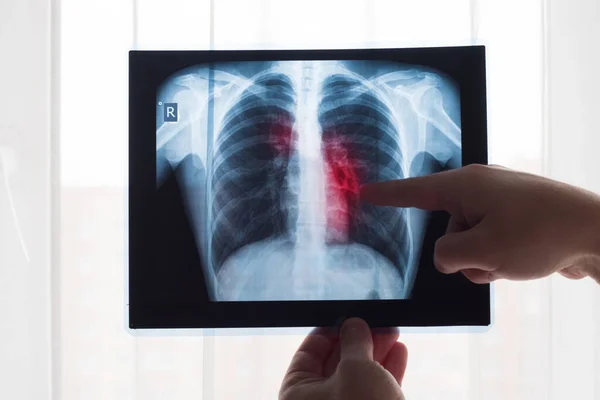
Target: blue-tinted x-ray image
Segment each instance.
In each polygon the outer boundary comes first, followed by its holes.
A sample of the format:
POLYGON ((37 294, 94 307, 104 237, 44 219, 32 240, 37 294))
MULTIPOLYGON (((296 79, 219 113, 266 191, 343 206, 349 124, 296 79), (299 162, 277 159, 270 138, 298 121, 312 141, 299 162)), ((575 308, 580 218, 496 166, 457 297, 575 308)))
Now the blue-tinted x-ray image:
POLYGON ((374 206, 360 201, 358 194, 362 184, 424 175, 461 166, 461 135, 459 89, 456 83, 444 73, 427 67, 386 61, 322 61, 232 62, 198 65, 169 76, 157 94, 156 132, 157 190, 175 174, 206 278, 208 294, 213 301, 360 300, 411 298, 429 214, 421 210, 374 206))

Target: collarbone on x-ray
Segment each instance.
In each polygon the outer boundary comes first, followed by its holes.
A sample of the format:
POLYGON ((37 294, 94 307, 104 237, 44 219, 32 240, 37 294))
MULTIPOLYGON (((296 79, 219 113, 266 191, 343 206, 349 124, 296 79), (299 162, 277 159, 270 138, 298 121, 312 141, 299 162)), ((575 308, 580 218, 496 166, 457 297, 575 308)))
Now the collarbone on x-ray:
POLYGON ((168 170, 178 171, 179 182, 213 298, 217 301, 313 300, 410 299, 417 272, 429 213, 412 209, 378 207, 361 202, 358 196, 360 186, 365 183, 419 176, 461 166, 460 92, 452 79, 437 71, 425 67, 388 61, 282 61, 278 62, 230 62, 196 66, 174 75, 165 82, 159 94, 160 102, 178 103, 178 122, 157 121, 157 185, 162 183, 168 170))

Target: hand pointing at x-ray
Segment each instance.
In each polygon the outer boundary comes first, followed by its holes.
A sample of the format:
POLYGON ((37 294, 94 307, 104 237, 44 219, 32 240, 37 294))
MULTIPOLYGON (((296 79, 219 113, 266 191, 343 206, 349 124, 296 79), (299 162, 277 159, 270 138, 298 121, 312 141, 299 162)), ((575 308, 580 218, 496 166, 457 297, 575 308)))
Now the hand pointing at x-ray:
POLYGON ((443 210, 448 212, 451 216, 446 234, 436 242, 434 260, 437 269, 444 273, 461 272, 474 283, 488 283, 498 279, 525 280, 541 278, 557 272, 571 279, 579 279, 590 276, 600 283, 600 197, 593 193, 559 182, 529 174, 492 166, 472 165, 463 168, 422 177, 377 183, 363 186, 361 190, 361 199, 380 206, 413 207, 429 210, 443 210))

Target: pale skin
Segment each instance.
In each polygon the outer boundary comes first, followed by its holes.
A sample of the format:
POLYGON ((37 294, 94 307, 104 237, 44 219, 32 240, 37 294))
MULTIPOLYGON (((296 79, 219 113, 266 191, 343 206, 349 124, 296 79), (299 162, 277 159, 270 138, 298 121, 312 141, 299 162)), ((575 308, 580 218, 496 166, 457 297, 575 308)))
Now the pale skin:
MULTIPOLYGON (((422 177, 365 185, 361 190, 361 199, 379 206, 412 207, 433 211, 447 211, 451 216, 446 234, 435 243, 434 264, 440 272, 446 274, 461 273, 474 283, 483 284, 502 279, 519 281, 537 279, 557 273, 571 279, 591 278, 600 284, 600 196, 579 188, 538 176, 495 166, 472 165, 458 169, 422 177)), ((395 400, 404 398, 401 391, 402 380, 406 368, 408 353, 405 346, 398 341, 398 331, 371 331, 363 320, 352 319, 345 322, 338 334, 319 328, 308 336, 295 354, 281 387, 280 400, 395 400)))

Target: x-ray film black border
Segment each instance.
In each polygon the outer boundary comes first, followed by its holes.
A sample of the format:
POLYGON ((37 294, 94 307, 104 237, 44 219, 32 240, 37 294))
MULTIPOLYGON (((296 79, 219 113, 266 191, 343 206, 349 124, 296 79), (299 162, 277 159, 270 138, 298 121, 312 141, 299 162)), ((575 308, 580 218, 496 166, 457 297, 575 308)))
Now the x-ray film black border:
POLYGON ((440 302, 423 302, 415 304, 405 300, 369 300, 367 301, 319 301, 265 302, 213 303, 205 310, 200 310, 196 305, 182 304, 146 304, 134 306, 130 305, 130 312, 136 321, 130 321, 130 329, 168 329, 227 328, 294 327, 337 326, 341 320, 352 317, 362 317, 373 327, 390 327, 394 326, 413 327, 454 326, 487 326, 491 321, 485 316, 489 314, 489 306, 484 302, 471 302, 467 303, 450 301, 440 302))
POLYGON ((235 303, 209 302, 194 304, 156 303, 151 292, 145 289, 144 274, 145 264, 151 261, 152 241, 147 236, 152 219, 153 211, 146 200, 155 190, 155 133, 156 89, 172 74, 185 68, 204 63, 230 61, 288 60, 385 60, 429 66, 447 74, 455 80, 460 88, 463 166, 474 163, 487 164, 487 130, 485 48, 481 46, 460 46, 440 48, 378 49, 358 50, 276 50, 254 51, 130 51, 129 94, 129 223, 129 326, 133 329, 192 328, 333 326, 343 317, 361 316, 374 326, 486 326, 490 324, 490 285, 473 285, 456 292, 456 297, 430 301, 403 300, 271 302, 243 302, 235 303))

